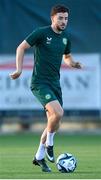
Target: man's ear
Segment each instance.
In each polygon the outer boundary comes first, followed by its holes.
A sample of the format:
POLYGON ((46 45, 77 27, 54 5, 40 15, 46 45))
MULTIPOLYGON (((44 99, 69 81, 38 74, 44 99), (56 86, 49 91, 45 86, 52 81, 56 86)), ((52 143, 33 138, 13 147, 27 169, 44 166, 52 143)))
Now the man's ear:
POLYGON ((53 21, 53 16, 51 16, 51 21, 53 21))
POLYGON ((54 22, 54 19, 55 15, 51 16, 51 21, 54 22))

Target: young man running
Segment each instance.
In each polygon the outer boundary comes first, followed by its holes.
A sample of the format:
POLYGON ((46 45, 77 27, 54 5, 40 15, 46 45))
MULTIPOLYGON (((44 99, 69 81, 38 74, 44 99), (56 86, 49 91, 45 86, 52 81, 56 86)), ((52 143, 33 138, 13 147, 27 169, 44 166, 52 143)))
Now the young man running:
POLYGON ((79 62, 75 62, 72 57, 71 54, 71 44, 69 39, 65 31, 68 21, 69 11, 68 7, 67 7, 63 5, 57 5, 52 8, 51 13, 51 25, 43 27, 41 27, 35 30, 18 46, 16 54, 16 71, 11 74, 10 75, 12 79, 16 79, 17 78, 21 75, 22 71, 23 59, 26 48, 27 49, 31 47, 34 47, 34 60, 35 60, 32 77, 31 82, 31 88, 32 92, 38 99, 43 106, 46 112, 47 118, 47 125, 41 137, 39 147, 34 158, 33 159, 33 164, 40 166, 44 172, 51 172, 51 170, 48 166, 45 160, 45 154, 50 162, 54 162, 55 161, 53 149, 54 141, 54 136, 56 132, 59 128, 59 124, 61 119, 63 115, 63 109, 62 94, 60 84, 60 69, 62 58, 63 58, 65 62, 69 67, 74 68, 82 68, 81 64, 79 62))

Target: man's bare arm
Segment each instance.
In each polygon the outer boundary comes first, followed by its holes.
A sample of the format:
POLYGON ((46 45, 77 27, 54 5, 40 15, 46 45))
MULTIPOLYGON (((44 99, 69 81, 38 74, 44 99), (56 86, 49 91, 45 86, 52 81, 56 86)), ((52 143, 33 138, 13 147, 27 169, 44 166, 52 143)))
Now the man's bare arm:
POLYGON ((74 61, 71 54, 66 54, 68 55, 63 55, 63 59, 64 61, 68 66, 68 67, 72 68, 76 68, 79 69, 83 68, 83 65, 81 63, 77 62, 74 61))
POLYGON ((18 78, 20 76, 22 72, 23 61, 25 50, 30 48, 30 46, 25 40, 17 47, 16 54, 16 70, 12 73, 10 75, 11 78, 14 79, 18 78))

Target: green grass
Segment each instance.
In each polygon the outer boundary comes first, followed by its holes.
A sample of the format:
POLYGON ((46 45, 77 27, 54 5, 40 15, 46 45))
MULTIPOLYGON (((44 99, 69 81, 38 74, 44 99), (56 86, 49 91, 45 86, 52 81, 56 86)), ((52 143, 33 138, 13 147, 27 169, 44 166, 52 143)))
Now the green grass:
POLYGON ((52 169, 52 173, 47 173, 41 172, 41 171, 40 167, 34 166, 32 164, 32 159, 37 149, 40 137, 39 135, 31 134, 18 134, 14 135, 4 135, 0 136, 0 179, 101 179, 101 136, 99 135, 59 135, 61 134, 56 135, 55 140, 55 153, 57 158, 60 153, 68 152, 71 153, 75 155, 78 161, 78 165, 76 169, 73 173, 59 173, 57 169, 55 165, 56 164, 48 163, 49 165, 52 169))

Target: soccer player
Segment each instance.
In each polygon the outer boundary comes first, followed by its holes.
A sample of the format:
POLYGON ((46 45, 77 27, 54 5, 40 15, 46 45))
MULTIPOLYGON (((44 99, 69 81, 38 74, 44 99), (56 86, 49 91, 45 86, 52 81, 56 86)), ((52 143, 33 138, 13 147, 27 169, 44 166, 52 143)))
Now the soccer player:
POLYGON ((33 159, 33 164, 36 165, 40 166, 44 172, 51 172, 51 170, 47 164, 45 160, 45 154, 47 155, 46 156, 50 162, 55 162, 53 147, 54 143, 54 136, 56 132, 59 128, 59 124, 61 119, 63 115, 63 109, 62 94, 60 84, 60 69, 62 58, 63 58, 65 62, 69 67, 74 68, 82 68, 82 66, 79 62, 75 62, 72 57, 71 52, 71 43, 65 31, 68 21, 69 11, 68 7, 67 7, 63 5, 54 5, 56 6, 52 7, 51 14, 51 25, 43 27, 38 28, 35 30, 30 34, 28 36, 18 47, 16 53, 16 71, 10 74, 11 79, 15 79, 17 78, 21 75, 22 71, 23 59, 26 48, 27 49, 31 47, 34 47, 34 60, 35 60, 32 77, 31 82, 31 90, 32 92, 37 98, 43 106, 46 112, 47 120, 47 124, 45 129, 41 137, 39 146, 35 156, 33 159))

